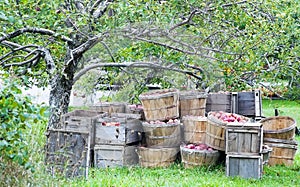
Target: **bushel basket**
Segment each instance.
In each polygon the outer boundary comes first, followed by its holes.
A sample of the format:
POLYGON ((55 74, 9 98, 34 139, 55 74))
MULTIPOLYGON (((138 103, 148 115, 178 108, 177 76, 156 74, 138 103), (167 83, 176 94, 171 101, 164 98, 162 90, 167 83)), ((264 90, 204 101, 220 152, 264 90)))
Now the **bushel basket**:
POLYGON ((180 149, 182 162, 185 168, 191 168, 199 166, 210 166, 215 165, 218 161, 220 157, 220 152, 217 150, 211 150, 213 151, 205 150, 200 150, 185 148, 184 146, 180 146, 180 149))
POLYGON ((295 135, 296 122, 295 121, 293 118, 286 116, 275 116, 273 117, 269 117, 261 120, 261 121, 259 122, 263 124, 263 128, 264 138, 281 139, 286 140, 290 140, 294 139, 295 135))
POLYGON ((167 90, 162 90, 152 91, 142 94, 139 97, 143 106, 145 118, 148 121, 152 121, 159 120, 163 121, 169 119, 178 118, 179 116, 179 109, 178 90, 174 89, 165 89, 167 90))

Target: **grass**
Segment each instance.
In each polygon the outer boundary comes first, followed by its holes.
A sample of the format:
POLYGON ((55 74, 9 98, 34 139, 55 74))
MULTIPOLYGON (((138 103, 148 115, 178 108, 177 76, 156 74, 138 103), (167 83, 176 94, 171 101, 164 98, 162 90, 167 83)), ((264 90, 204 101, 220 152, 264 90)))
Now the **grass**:
MULTIPOLYGON (((34 124, 30 132, 30 139, 32 150, 32 154, 31 159, 37 171, 25 175, 15 176, 17 182, 12 185, 7 184, 6 186, 59 186, 81 187, 116 186, 132 187, 139 186, 151 187, 152 186, 188 187, 193 186, 211 186, 215 187, 222 186, 229 187, 242 186, 300 186, 300 154, 298 150, 295 158, 294 165, 289 167, 283 166, 264 166, 263 171, 263 176, 260 180, 250 179, 245 179, 238 177, 227 177, 225 174, 225 164, 221 164, 213 167, 200 167, 192 169, 185 169, 180 163, 176 163, 167 168, 155 168, 151 169, 139 167, 131 167, 115 168, 99 169, 91 168, 88 179, 80 178, 68 179, 58 176, 52 177, 49 173, 45 172, 44 159, 45 129, 45 125, 38 124, 34 124)), ((276 100, 263 100, 263 113, 266 117, 274 115, 274 108, 278 108, 281 115, 287 115, 293 117, 298 123, 300 120, 300 106, 299 102, 295 102, 276 100)), ((299 135, 297 139, 300 144, 299 135)))

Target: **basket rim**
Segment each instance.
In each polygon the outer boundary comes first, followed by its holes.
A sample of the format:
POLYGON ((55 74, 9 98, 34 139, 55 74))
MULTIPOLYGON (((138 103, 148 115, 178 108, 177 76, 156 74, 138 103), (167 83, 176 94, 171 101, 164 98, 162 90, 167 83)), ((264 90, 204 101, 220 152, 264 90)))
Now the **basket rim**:
POLYGON ((186 116, 182 116, 182 120, 186 120, 201 121, 207 121, 207 117, 203 116, 189 115, 184 115, 186 116))
POLYGON ((177 89, 162 89, 160 90, 149 91, 141 94, 140 93, 139 98, 140 100, 151 99, 156 99, 164 97, 174 96, 174 94, 178 96, 178 94, 179 90, 177 89), (155 93, 156 93, 159 95, 151 95, 155 93))
MULTIPOLYGON (((232 124, 236 122, 223 122, 223 121, 218 119, 212 115, 210 114, 213 112, 217 112, 215 111, 210 111, 207 116, 208 121, 214 122, 216 125, 221 126, 227 126, 227 124, 232 124)), ((245 119, 247 121, 244 123, 240 123, 238 124, 242 124, 241 125, 249 122, 250 118, 247 117, 239 114, 227 112, 221 111, 227 114, 234 114, 241 117, 245 119)))
POLYGON ((193 99, 197 99, 202 98, 204 99, 208 97, 208 94, 202 91, 198 90, 188 90, 186 91, 179 91, 179 100, 193 99))
POLYGON ((175 126, 173 127, 180 125, 180 121, 178 120, 179 121, 175 123, 171 123, 157 124, 151 124, 148 122, 142 122, 142 126, 153 128, 158 128, 167 127, 171 127, 175 126))
POLYGON ((159 151, 166 150, 175 151, 179 151, 179 147, 178 146, 170 147, 162 147, 158 146, 144 147, 139 146, 135 149, 138 151, 143 150, 148 150, 159 151))
POLYGON ((293 124, 288 127, 277 130, 265 130, 264 128, 263 132, 266 133, 271 133, 269 134, 276 133, 282 133, 293 130, 296 126, 296 122, 292 117, 286 116, 271 116, 273 117, 268 117, 261 120, 260 119, 260 123, 264 126, 264 124, 263 123, 267 121, 270 121, 276 119, 284 119, 288 118, 288 119, 293 121, 293 124))

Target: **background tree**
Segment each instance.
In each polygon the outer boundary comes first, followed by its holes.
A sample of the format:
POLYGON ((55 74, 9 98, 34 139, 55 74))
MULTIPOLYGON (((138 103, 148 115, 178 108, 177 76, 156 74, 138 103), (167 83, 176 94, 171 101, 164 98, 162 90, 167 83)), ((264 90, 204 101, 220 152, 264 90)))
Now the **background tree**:
POLYGON ((50 109, 49 127, 59 127, 60 116, 68 111, 71 91, 75 81, 85 72, 93 68, 105 67, 109 71, 113 71, 117 74, 125 72, 127 66, 131 67, 140 63, 143 67, 160 68, 172 68, 178 71, 183 70, 196 78, 211 84, 215 78, 224 79, 228 87, 238 85, 242 82, 232 82, 237 79, 252 85, 255 80, 261 80, 262 75, 267 77, 276 70, 280 72, 275 75, 286 80, 287 73, 297 81, 299 73, 298 46, 290 45, 299 40, 293 29, 299 29, 296 22, 299 15, 296 9, 297 2, 289 1, 269 1, 265 2, 255 1, 180 1, 176 0, 164 1, 150 1, 144 0, 122 1, 105 0, 85 1, 71 1, 67 0, 63 2, 57 1, 46 2, 42 1, 1 1, 0 17, 2 30, 0 40, 1 45, 0 62, 3 68, 10 68, 23 75, 31 82, 43 86, 49 84, 51 88, 49 101, 50 109), (135 50, 127 51, 135 45, 142 45, 139 57, 135 55, 135 50), (183 57, 169 62, 172 53, 183 57), (100 45, 101 51, 94 53, 88 53, 100 45), (149 53, 148 47, 145 43, 153 45, 153 51, 149 53), (283 45, 282 49, 277 53, 273 50, 283 45), (123 67, 121 71, 112 67, 115 66, 123 67), (86 64, 90 64, 87 69, 83 70, 86 64), (284 67, 283 71, 279 71, 278 67, 284 67), (152 64, 143 65, 151 60, 152 64), (156 50, 162 50, 159 52, 152 52, 156 50), (76 74, 80 69, 82 73, 76 74), (161 55, 167 53, 171 55, 161 55), (282 31, 286 32, 283 36, 282 31))

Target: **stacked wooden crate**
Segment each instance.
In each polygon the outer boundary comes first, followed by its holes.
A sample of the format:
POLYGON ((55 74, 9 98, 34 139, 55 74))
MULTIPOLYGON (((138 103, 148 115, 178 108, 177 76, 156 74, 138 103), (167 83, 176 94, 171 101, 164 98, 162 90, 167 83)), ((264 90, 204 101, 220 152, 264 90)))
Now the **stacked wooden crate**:
POLYGON ((262 177, 263 165, 262 142, 263 144, 263 129, 261 123, 242 123, 244 124, 236 123, 228 123, 226 126, 226 146, 225 150, 226 154, 226 176, 239 176, 245 178, 254 178, 258 179, 262 177))
POLYGON ((111 113, 110 117, 104 117, 98 120, 95 126, 95 136, 94 157, 94 161, 95 167, 103 168, 106 167, 129 166, 138 164, 138 156, 135 150, 141 141, 141 126, 140 115, 127 114, 121 113, 111 113))

